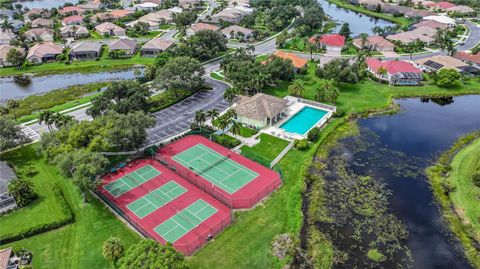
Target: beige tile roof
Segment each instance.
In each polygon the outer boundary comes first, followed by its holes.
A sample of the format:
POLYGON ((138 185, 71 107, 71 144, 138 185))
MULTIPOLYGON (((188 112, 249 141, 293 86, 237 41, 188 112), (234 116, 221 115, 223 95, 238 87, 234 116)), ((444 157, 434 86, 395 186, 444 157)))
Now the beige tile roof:
POLYGON ((25 49, 20 47, 17 47, 9 45, 0 45, 0 60, 6 59, 6 56, 8 52, 12 49, 16 49, 16 50, 21 52, 23 54, 25 53, 25 49))
POLYGON ((75 25, 68 25, 66 26, 65 26, 60 29, 60 33, 66 33, 73 32, 78 35, 84 34, 88 34, 89 33, 87 28, 85 26, 75 25))
POLYGON ((27 59, 31 57, 39 57, 39 58, 43 57, 48 54, 61 54, 63 50, 63 48, 59 45, 54 44, 50 43, 38 43, 29 49, 28 56, 27 54, 27 59))
POLYGON ((237 114, 248 118, 261 121, 267 118, 272 118, 284 111, 287 106, 288 102, 287 100, 261 93, 258 93, 251 97, 243 96, 240 97, 240 100, 235 108, 237 114))
POLYGON ((443 68, 452 68, 454 69, 460 67, 466 66, 467 65, 460 60, 459 60, 450 56, 440 55, 436 55, 438 56, 434 56, 417 60, 415 60, 415 63, 422 65, 423 65, 427 62, 430 61, 443 65, 443 68))
POLYGON ((43 39, 49 38, 53 38, 53 35, 54 33, 52 29, 40 28, 33 28, 35 29, 31 29, 25 32, 25 36, 29 37, 33 37, 37 38, 39 37, 43 39))
POLYGON ((204 23, 200 22, 201 23, 196 23, 191 25, 190 29, 195 33, 202 30, 209 30, 216 31, 220 29, 220 27, 216 26, 216 25, 204 23))
POLYGON ((221 31, 224 34, 229 35, 232 31, 236 33, 239 32, 243 33, 245 35, 251 35, 253 32, 254 31, 248 28, 242 27, 237 25, 233 25, 226 28, 221 31))
POLYGON ((0 39, 5 40, 10 40, 16 37, 16 36, 11 30, 7 29, 3 30, 5 29, 0 29, 0 39))
POLYGON ((99 52, 101 49, 102 45, 100 42, 90 41, 78 41, 80 42, 75 42, 71 47, 71 48, 70 52, 87 52, 94 51, 99 52))
POLYGON ((112 31, 115 32, 119 31, 123 31, 125 30, 121 27, 109 22, 105 22, 105 23, 100 24, 95 27, 96 30, 103 33, 106 32, 112 31))
MULTIPOLYGON (((366 41, 365 46, 373 46, 379 48, 386 48, 386 47, 390 48, 394 48, 394 44, 387 40, 381 36, 369 36, 366 41)), ((357 47, 361 47, 362 43, 362 39, 360 38, 355 38, 354 40, 353 38, 353 42, 357 47)))
POLYGON ((175 43, 175 39, 165 38, 155 38, 145 43, 142 47, 142 49, 149 49, 156 50, 154 49, 161 50, 165 50, 169 48, 175 43))
POLYGON ((110 44, 109 47, 110 50, 133 50, 135 49, 137 45, 137 41, 133 39, 126 38, 122 38, 115 41, 110 44))
POLYGON ((10 256, 12 255, 12 248, 8 248, 0 250, 0 269, 6 269, 9 264, 10 260, 10 256))

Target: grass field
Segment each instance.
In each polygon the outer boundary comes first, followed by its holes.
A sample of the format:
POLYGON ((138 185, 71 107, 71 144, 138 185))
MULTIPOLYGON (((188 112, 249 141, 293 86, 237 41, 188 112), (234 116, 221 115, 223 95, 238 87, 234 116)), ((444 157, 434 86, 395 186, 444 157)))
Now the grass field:
MULTIPOLYGON (((46 163, 44 158, 36 154, 36 143, 3 155, 0 157, 17 165, 32 164, 39 170, 39 174, 33 179, 39 181, 36 187, 40 196, 45 198, 39 201, 34 207, 43 207, 44 211, 35 215, 28 214, 20 211, 16 216, 17 220, 14 225, 2 225, 2 229, 6 228, 15 229, 19 226, 32 221, 37 217, 41 219, 50 218, 55 214, 55 205, 50 203, 47 198, 49 194, 44 192, 41 185, 49 183, 57 183, 62 191, 66 200, 73 212, 75 218, 74 223, 55 230, 2 246, 2 248, 11 246, 15 248, 25 248, 33 252, 33 268, 113 268, 102 256, 101 251, 103 242, 111 236, 119 237, 128 246, 140 240, 140 236, 129 229, 122 223, 102 204, 94 198, 88 204, 83 204, 81 195, 70 179, 60 176, 56 168, 46 163)), ((34 209, 27 209, 30 214, 34 209)))
POLYGON ((289 142, 280 138, 275 137, 265 133, 259 135, 260 142, 252 147, 242 146, 240 149, 243 155, 247 157, 251 157, 251 155, 259 155, 263 158, 270 162, 274 160, 280 153, 289 143, 289 142))
POLYGON ((480 139, 477 139, 458 152, 451 164, 452 169, 451 176, 452 181, 456 187, 456 191, 451 194, 451 199, 453 203, 464 222, 472 225, 480 242, 480 202, 478 198, 480 195, 480 187, 474 186, 472 179, 472 174, 475 172, 480 170, 480 139))

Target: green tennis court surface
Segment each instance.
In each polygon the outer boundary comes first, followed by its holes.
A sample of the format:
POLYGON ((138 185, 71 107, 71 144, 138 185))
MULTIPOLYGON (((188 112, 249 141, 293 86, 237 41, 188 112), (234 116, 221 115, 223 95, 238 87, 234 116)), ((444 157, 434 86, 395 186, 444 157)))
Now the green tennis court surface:
POLYGON ((217 209, 201 199, 199 199, 167 220, 156 227, 154 229, 158 234, 168 242, 173 243, 179 239, 191 230, 195 228, 207 219, 217 212, 217 209))
POLYGON ((104 186, 102 187, 115 197, 117 197, 142 184, 152 179, 161 174, 162 173, 150 165, 146 165, 142 167, 104 186))
POLYGON ((200 175, 213 184, 230 194, 234 193, 258 176, 258 173, 251 170, 204 145, 200 143, 172 157, 172 159, 189 169, 200 175))
POLYGON ((132 211, 135 215, 141 219, 148 215, 159 208, 166 204, 175 199, 187 191, 187 190, 180 185, 173 181, 170 181, 158 188, 150 192, 144 196, 138 199, 127 205, 127 208, 132 211))

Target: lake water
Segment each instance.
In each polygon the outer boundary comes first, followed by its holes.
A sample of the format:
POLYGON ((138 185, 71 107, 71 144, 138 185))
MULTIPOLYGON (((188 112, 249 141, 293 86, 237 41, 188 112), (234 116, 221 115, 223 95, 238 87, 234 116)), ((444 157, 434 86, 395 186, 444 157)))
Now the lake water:
POLYGON ((135 79, 133 69, 126 70, 113 72, 104 72, 84 74, 82 73, 73 73, 31 77, 31 82, 25 86, 14 81, 13 77, 0 77, 0 104, 5 102, 9 99, 20 99, 32 95, 39 94, 43 94, 56 89, 64 88, 75 85, 80 85, 104 81, 127 79, 135 79))
POLYGON ((349 167, 359 174, 372 175, 384 179, 392 193, 390 200, 391 207, 395 215, 408 227, 409 233, 407 245, 411 251, 413 258, 413 268, 433 269, 466 268, 471 268, 464 257, 457 241, 450 235, 437 207, 427 179, 423 172, 426 167, 430 166, 439 154, 447 149, 462 135, 480 129, 480 95, 475 96, 464 96, 435 102, 417 99, 397 100, 403 110, 399 114, 359 120, 359 124, 363 131, 370 131, 378 136, 378 142, 362 153, 352 157, 356 161, 349 167), (389 164, 385 152, 399 152, 397 159, 389 164), (406 168, 398 168, 410 162, 409 170, 419 172, 408 174, 406 168))
POLYGON ((321 4, 325 13, 329 16, 334 20, 342 24, 346 22, 349 23, 350 29, 352 33, 352 36, 357 36, 362 33, 373 34, 371 30, 374 26, 378 26, 382 27, 389 26, 394 26, 395 24, 385 20, 373 18, 360 13, 355 12, 347 9, 341 8, 335 5, 330 3, 326 0, 317 0, 317 2, 321 4))
POLYGON ((62 6, 66 3, 70 3, 74 4, 78 2, 79 1, 73 0, 33 0, 31 1, 19 1, 15 2, 15 4, 17 3, 21 4, 25 7, 28 7, 29 9, 36 8, 47 8, 45 9, 57 8, 58 6, 62 6))

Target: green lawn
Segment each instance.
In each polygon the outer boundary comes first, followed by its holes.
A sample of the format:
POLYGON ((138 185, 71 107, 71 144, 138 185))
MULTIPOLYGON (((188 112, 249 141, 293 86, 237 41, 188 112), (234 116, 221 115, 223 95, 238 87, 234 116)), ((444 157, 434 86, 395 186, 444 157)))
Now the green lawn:
POLYGON ((260 142, 252 147, 244 146, 240 148, 242 155, 254 159, 259 156, 261 159, 265 159, 266 162, 270 162, 274 160, 289 143, 288 141, 273 136, 265 133, 259 135, 260 142))
POLYGON ((252 137, 254 135, 258 133, 258 131, 254 129, 249 128, 241 125, 239 135, 246 138, 252 137))
POLYGON ((98 61, 94 60, 74 62, 70 64, 66 64, 62 62, 54 62, 37 65, 24 66, 19 70, 14 67, 2 68, 0 70, 0 76, 6 76, 30 73, 43 73, 41 74, 56 73, 81 72, 89 73, 90 72, 98 72, 107 71, 115 69, 127 68, 133 65, 144 65, 153 64, 156 58, 140 57, 139 50, 132 58, 122 59, 109 59, 107 49, 104 49, 101 57, 98 61))
MULTIPOLYGON (((3 160, 9 161, 17 165, 28 163, 35 165, 41 171, 33 180, 38 182, 36 188, 42 197, 48 197, 48 193, 44 192, 43 185, 51 182, 58 184, 74 214, 74 223, 55 230, 1 246, 3 247, 25 248, 33 252, 33 268, 113 268, 102 256, 101 251, 103 242, 111 236, 119 237, 128 246, 138 241, 141 237, 129 229, 121 222, 102 204, 97 200, 91 198, 91 202, 83 204, 80 192, 73 184, 71 180, 60 176, 56 168, 46 163, 44 158, 36 154, 36 144, 10 152, 1 156, 3 160)), ((47 198, 43 198, 38 204, 34 204, 34 207, 41 207, 45 209, 44 213, 30 214, 36 209, 22 209, 16 217, 20 220, 13 225, 2 225, 2 229, 14 229, 37 218, 42 219, 50 218, 55 215, 55 205, 50 203, 47 198)))
POLYGON ((341 0, 326 0, 329 2, 341 7, 355 11, 369 16, 386 20, 397 24, 402 26, 403 27, 407 27, 411 24, 411 20, 403 16, 401 17, 395 17, 388 14, 383 13, 379 13, 372 11, 366 9, 361 6, 357 5, 354 5, 346 3, 341 0))
POLYGON ((477 236, 480 240, 480 202, 478 198, 480 195, 480 187, 474 186, 472 179, 472 174, 475 172, 480 170, 480 139, 477 139, 457 153, 451 164, 452 169, 451 176, 452 181, 456 187, 456 191, 451 194, 451 199, 458 212, 461 212, 461 216, 466 224, 467 223, 472 225, 477 236))

